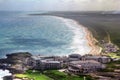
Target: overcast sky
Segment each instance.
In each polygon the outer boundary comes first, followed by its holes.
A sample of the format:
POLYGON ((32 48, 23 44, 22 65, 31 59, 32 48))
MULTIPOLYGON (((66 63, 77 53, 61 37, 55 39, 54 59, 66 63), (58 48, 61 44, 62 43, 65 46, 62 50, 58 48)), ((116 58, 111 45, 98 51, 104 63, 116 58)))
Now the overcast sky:
POLYGON ((90 10, 94 11, 92 10, 97 11, 95 10, 100 11, 102 10, 107 11, 113 10, 117 11, 115 10, 120 10, 120 0, 0 0, 0 10, 11 10, 24 11, 22 10, 27 11, 36 11, 45 10, 54 11, 56 10, 61 11, 65 10, 63 11, 92 11, 90 10))

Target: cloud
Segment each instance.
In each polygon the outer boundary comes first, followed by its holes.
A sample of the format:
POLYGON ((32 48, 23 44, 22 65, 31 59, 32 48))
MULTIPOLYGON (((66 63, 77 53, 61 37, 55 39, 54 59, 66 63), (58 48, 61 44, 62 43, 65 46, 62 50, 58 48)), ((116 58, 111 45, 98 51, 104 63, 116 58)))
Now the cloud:
POLYGON ((108 0, 110 1, 106 0, 0 0, 0 10, 31 10, 29 11, 34 10, 32 11, 36 10, 40 10, 38 11, 43 10, 73 10, 71 11, 80 10, 103 10, 107 11, 108 10, 120 10, 120 0, 108 0))
POLYGON ((6 0, 0 0, 0 4, 1 3, 6 0))

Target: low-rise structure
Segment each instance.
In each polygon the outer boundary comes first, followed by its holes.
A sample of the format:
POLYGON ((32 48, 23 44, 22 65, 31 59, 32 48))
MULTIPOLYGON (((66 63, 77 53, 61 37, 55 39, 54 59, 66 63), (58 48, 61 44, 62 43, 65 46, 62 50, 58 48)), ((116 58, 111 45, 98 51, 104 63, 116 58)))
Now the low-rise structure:
POLYGON ((81 58, 83 59, 81 60, 93 60, 97 61, 101 63, 107 63, 111 61, 112 59, 110 57, 104 56, 85 56, 81 58))
POLYGON ((81 60, 82 56, 78 54, 71 54, 71 56, 70 54, 68 58, 69 60, 70 61, 77 61, 81 60))
POLYGON ((47 59, 49 58, 45 59, 44 57, 44 60, 42 56, 42 59, 39 55, 39 57, 37 56, 33 56, 32 58, 28 60, 28 65, 31 66, 32 69, 42 70, 55 69, 60 69, 62 67, 62 63, 60 61, 56 61, 53 59, 47 59))
POLYGON ((46 70, 51 69, 60 69, 61 67, 61 63, 58 61, 52 61, 42 60, 41 63, 41 69, 43 70, 45 70, 48 69, 46 70))
POLYGON ((70 62, 68 69, 69 72, 71 73, 78 74, 82 74, 87 73, 94 72, 101 69, 105 68, 105 66, 99 62, 92 60, 87 60, 85 61, 74 61, 70 62))
POLYGON ((104 49, 103 50, 105 53, 116 52, 119 50, 119 47, 112 43, 104 43, 103 45, 104 49))

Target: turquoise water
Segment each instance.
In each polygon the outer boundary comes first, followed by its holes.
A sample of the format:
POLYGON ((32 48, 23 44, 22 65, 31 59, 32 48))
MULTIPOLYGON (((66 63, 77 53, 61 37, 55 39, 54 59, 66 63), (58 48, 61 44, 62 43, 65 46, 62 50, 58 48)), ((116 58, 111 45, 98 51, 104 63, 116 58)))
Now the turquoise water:
POLYGON ((84 49, 88 48, 88 51, 85 52, 89 52, 89 48, 85 39, 85 32, 84 32, 82 27, 78 27, 79 25, 72 20, 62 18, 53 16, 29 16, 23 13, 17 12, 0 12, 0 57, 2 57, 9 53, 16 52, 30 52, 34 54, 49 55, 67 55, 79 51, 77 52, 85 53, 84 49))

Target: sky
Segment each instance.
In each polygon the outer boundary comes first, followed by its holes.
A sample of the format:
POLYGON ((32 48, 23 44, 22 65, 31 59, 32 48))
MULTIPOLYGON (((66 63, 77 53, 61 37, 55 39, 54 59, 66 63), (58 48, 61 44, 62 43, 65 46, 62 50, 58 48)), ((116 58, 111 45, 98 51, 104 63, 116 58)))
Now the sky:
POLYGON ((120 9, 120 0, 0 0, 0 10, 19 11, 114 11, 112 10, 116 11, 119 11, 120 9))

